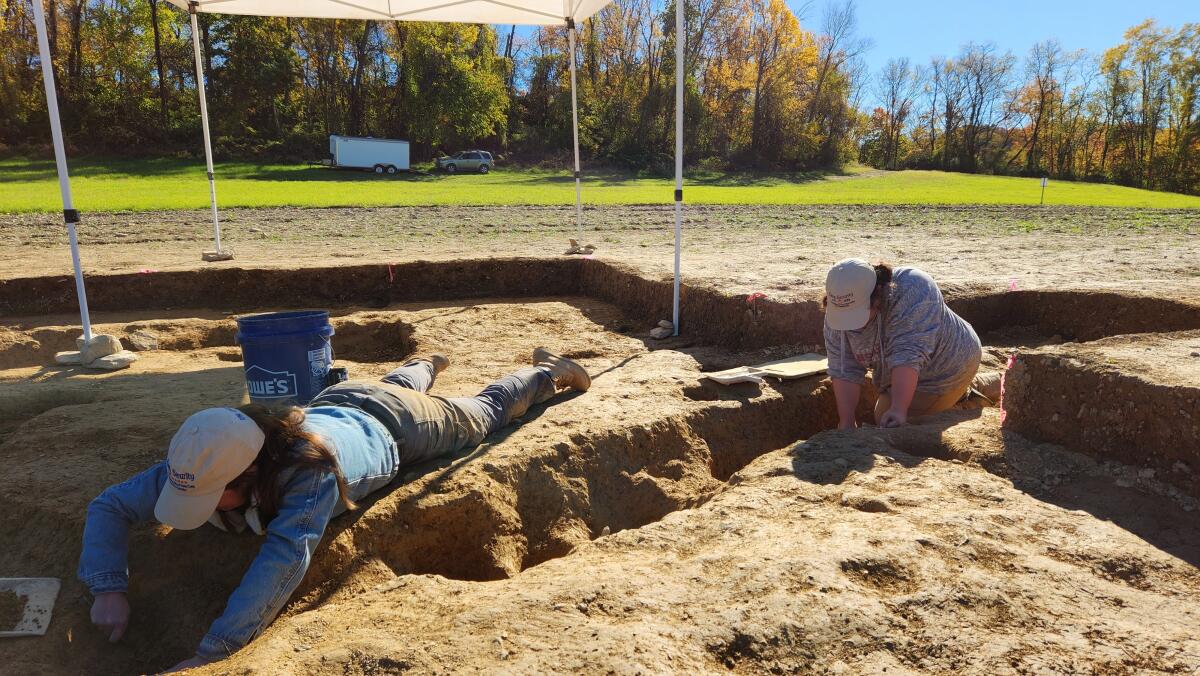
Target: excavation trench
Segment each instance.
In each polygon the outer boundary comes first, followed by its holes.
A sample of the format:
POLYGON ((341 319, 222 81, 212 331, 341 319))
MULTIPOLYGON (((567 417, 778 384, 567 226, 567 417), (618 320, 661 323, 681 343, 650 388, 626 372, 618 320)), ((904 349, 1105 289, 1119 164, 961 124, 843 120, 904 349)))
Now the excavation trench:
MULTIPOLYGON (((243 393, 233 315, 262 310, 262 289, 271 288, 272 308, 332 307, 337 356, 376 374, 415 352, 443 349, 479 352, 480 368, 517 364, 533 340, 554 339, 579 359, 605 360, 606 375, 588 396, 532 411, 525 426, 504 432, 464 456, 409 471, 354 513, 333 521, 289 612, 300 612, 407 574, 435 574, 468 581, 500 580, 561 556, 604 533, 635 529, 706 501, 751 460, 836 424, 832 395, 818 378, 766 386, 716 387, 697 372, 744 362, 750 349, 771 348, 784 352, 821 342, 821 316, 815 299, 787 303, 727 295, 703 288, 685 288, 684 338, 657 343, 641 337, 670 310, 670 284, 600 261, 515 259, 300 270, 236 270, 89 277, 89 291, 97 317, 136 315, 138 320, 100 324, 121 336, 145 331, 157 337, 159 351, 203 361, 201 371, 159 374, 133 371, 92 382, 43 369, 38 381, 0 387, 0 458, 11 470, 0 487, 0 507, 8 516, 0 527, 0 574, 60 576, 69 581, 52 630, 29 654, 0 645, 0 656, 26 671, 124 672, 158 670, 191 653, 262 543, 256 537, 226 537, 214 548, 214 533, 137 529, 130 545, 131 594, 141 625, 118 647, 105 646, 89 625, 85 591, 71 580, 83 522, 79 483, 47 482, 46 475, 79 472, 79 449, 55 447, 58 439, 73 439, 102 461, 87 480, 102 488, 161 458, 164 416, 177 416, 215 397, 235 398, 243 393), (492 309, 466 304, 416 318, 393 312, 396 303, 506 297, 492 309), (161 397, 134 410, 111 408, 134 397, 161 397), (523 315, 523 303, 555 306, 553 311, 523 315), (34 431, 43 445, 23 441, 34 431)), ((1200 328, 1199 308, 1176 301, 1114 293, 1031 291, 950 296, 952 307, 974 324, 987 343, 1023 345, 1200 328)), ((32 369, 74 346, 73 286, 66 277, 0 281, 0 369, 32 369)), ((932 457, 963 458, 939 446, 920 446, 932 457)))
MULTIPOLYGON (((212 348, 233 348, 220 353, 228 361, 242 361, 236 340, 237 326, 234 317, 164 319, 117 323, 101 322, 94 325, 94 332, 116 335, 128 349, 138 335, 153 337, 154 349, 181 352, 212 348)), ((335 330, 337 351, 335 358, 363 363, 399 361, 414 349, 413 326, 385 312, 371 318, 332 316, 330 322, 335 330)), ((77 350, 76 342, 80 335, 79 328, 70 326, 43 326, 25 330, 18 324, 14 327, 0 327, 0 369, 40 366, 53 363, 55 352, 77 350)))
MULTIPOLYGON (((274 307, 382 307, 405 302, 497 297, 589 296, 615 304, 632 317, 646 318, 648 325, 672 314, 672 282, 650 279, 622 264, 598 260, 513 258, 294 269, 257 269, 221 268, 187 271, 99 275, 88 276, 89 302, 93 311, 136 311, 205 308, 241 313, 260 310, 267 289, 274 307)), ((1040 335, 1083 341, 1124 334, 1200 329, 1200 305, 1178 299, 1115 291, 1046 289, 994 292, 947 290, 949 305, 982 333, 1023 326, 1040 335)), ((751 349, 775 345, 822 343, 821 315, 817 293, 807 300, 784 301, 730 294, 684 284, 681 322, 690 340, 735 349, 751 349)), ((72 313, 77 309, 73 279, 67 275, 0 280, 0 318, 72 313)))

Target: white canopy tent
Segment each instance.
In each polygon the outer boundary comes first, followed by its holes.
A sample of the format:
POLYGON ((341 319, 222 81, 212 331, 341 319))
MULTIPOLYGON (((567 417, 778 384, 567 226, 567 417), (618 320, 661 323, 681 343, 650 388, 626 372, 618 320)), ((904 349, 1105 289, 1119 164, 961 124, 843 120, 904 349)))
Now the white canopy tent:
MULTIPOLYGON (((346 19, 545 25, 565 25, 568 32, 577 228, 582 232, 582 213, 575 64, 576 23, 597 13, 610 0, 167 0, 190 13, 192 34, 216 251, 222 253, 204 78, 196 15, 201 12, 243 15, 346 19)), ((43 0, 33 0, 34 14, 64 213, 70 244, 84 336, 90 340, 91 330, 76 233, 79 215, 73 206, 42 4, 43 0)), ((674 334, 679 335, 680 313, 680 263, 682 208, 684 7, 683 0, 676 0, 676 86, 675 243, 673 301, 674 334)))

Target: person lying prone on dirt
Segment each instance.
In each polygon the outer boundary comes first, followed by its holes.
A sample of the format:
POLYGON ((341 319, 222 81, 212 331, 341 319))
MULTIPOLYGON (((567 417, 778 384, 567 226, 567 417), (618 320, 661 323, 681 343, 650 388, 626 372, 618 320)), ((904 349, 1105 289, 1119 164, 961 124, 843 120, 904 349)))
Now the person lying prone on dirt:
POLYGON ((841 430, 858 427, 855 413, 868 368, 879 395, 874 411, 875 423, 882 427, 902 426, 910 416, 928 415, 949 409, 968 395, 973 383, 990 394, 993 380, 975 382, 982 355, 981 342, 971 326, 948 307, 935 281, 926 273, 914 267, 892 267, 884 263, 872 265, 861 259, 851 258, 836 263, 828 272, 822 306, 825 313, 824 337, 841 430))
POLYGON ((376 382, 344 382, 325 389, 308 406, 271 409, 257 405, 205 409, 189 417, 172 438, 166 460, 120 484, 108 488, 88 506, 78 576, 95 596, 90 618, 114 643, 124 635, 132 614, 128 600, 128 533, 132 526, 154 520, 185 531, 210 523, 224 530, 251 531, 266 536, 260 550, 192 657, 173 667, 178 670, 223 659, 250 642, 268 626, 300 584, 330 518, 355 507, 355 501, 391 483, 402 468, 474 446, 521 415, 565 389, 587 391, 592 381, 581 365, 538 348, 533 354, 532 365, 491 384, 475 397, 446 398, 425 394, 450 361, 441 355, 411 361, 376 382))

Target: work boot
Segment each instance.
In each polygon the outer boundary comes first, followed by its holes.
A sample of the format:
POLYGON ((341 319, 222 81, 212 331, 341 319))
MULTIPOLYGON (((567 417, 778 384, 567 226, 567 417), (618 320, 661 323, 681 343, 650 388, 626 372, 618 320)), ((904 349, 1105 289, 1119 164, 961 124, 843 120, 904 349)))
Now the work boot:
POLYGON ((448 357, 441 353, 432 353, 427 359, 432 363, 435 376, 441 373, 450 365, 450 361, 448 357))
POLYGON ((1001 372, 978 373, 973 380, 972 389, 974 390, 994 404, 998 403, 1001 395, 1001 372))
POLYGON ((538 348, 533 351, 532 358, 533 365, 547 368, 550 372, 556 386, 560 389, 572 388, 581 392, 587 391, 591 384, 591 378, 583 367, 573 360, 553 354, 544 348, 538 348))

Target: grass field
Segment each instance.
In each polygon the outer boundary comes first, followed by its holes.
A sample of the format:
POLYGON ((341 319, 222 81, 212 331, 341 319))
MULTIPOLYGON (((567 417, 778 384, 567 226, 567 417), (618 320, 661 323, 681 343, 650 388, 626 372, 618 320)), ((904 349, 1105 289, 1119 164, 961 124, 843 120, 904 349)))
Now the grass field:
MULTIPOLYGON (((223 163, 216 167, 218 203, 225 207, 301 206, 305 207, 443 205, 539 205, 570 204, 574 198, 573 181, 567 171, 497 170, 487 175, 439 175, 418 173, 388 177, 361 172, 302 166, 223 163)), ((764 175, 697 173, 685 177, 685 201, 694 204, 1038 204, 1041 185, 1037 179, 918 171, 882 172, 854 170, 842 175, 812 174, 764 175)), ((207 208, 208 192, 202 162, 167 159, 141 160, 77 160, 70 162, 75 207, 83 211, 136 211, 207 208)), ((55 212, 62 208, 53 162, 10 157, 0 161, 0 213, 55 212)), ((1170 208, 1200 208, 1200 197, 1099 184, 1051 181, 1046 191, 1046 205, 1170 208)), ((666 204, 672 201, 673 184, 670 179, 609 172, 584 176, 584 204, 666 204)))

